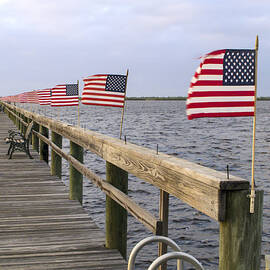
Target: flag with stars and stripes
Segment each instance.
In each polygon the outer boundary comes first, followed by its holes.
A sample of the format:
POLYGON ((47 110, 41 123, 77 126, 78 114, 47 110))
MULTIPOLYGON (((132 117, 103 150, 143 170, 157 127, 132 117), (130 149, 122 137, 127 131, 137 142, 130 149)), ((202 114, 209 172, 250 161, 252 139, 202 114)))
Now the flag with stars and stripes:
POLYGON ((39 103, 41 105, 50 105, 51 103, 51 89, 41 89, 43 90, 38 90, 37 95, 38 93, 39 103))
POLYGON ((18 99, 19 101, 17 102, 23 103, 27 103, 27 92, 23 92, 25 93, 22 93, 18 95, 18 99))
POLYGON ((78 84, 65 84, 63 85, 57 85, 53 88, 51 90, 51 105, 52 107, 65 106, 78 106, 79 104, 78 88, 78 84))
POLYGON ((116 107, 124 107, 126 87, 127 75, 117 75, 99 74, 97 75, 93 75, 88 77, 84 79, 84 86, 82 94, 82 104, 89 105, 107 106, 116 107))
POLYGON ((33 103, 38 104, 39 102, 38 98, 37 91, 33 90, 35 91, 26 92, 27 96, 27 103, 33 103))
POLYGON ((191 81, 187 99, 187 113, 188 119, 191 119, 203 117, 227 117, 254 116, 255 98, 255 50, 241 49, 225 49, 212 52, 203 57, 200 65, 194 75, 191 81))

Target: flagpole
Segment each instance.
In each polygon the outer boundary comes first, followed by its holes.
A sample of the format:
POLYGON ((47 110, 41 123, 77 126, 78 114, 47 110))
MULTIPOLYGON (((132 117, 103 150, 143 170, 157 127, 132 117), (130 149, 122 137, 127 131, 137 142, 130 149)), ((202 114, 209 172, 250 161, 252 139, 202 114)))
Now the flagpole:
POLYGON ((129 70, 127 69, 126 75, 126 79, 125 90, 124 102, 122 110, 121 122, 120 129, 120 141, 121 139, 122 133, 122 129, 124 117, 125 104, 126 92, 127 86, 127 82, 129 70))
POLYGON ((255 49, 255 84, 254 103, 254 109, 253 128, 253 134, 252 153, 252 167, 251 186, 251 192, 249 196, 250 198, 250 213, 254 213, 254 208, 255 196, 255 183, 254 176, 255 158, 255 142, 256 124, 256 109, 257 91, 257 68, 258 50, 259 44, 258 35, 256 36, 255 49))
POLYGON ((77 80, 78 90, 78 125, 80 128, 80 111, 79 107, 80 103, 79 96, 79 80, 77 80))
POLYGON ((57 120, 60 121, 60 107, 57 107, 57 120))

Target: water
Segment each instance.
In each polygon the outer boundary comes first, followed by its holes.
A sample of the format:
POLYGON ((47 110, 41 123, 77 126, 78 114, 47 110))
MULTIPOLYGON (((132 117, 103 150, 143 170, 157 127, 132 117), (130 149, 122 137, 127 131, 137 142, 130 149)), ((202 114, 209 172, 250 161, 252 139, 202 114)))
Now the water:
MULTIPOLYGON (((225 171, 228 164, 232 174, 249 180, 251 175, 251 153, 253 120, 249 117, 243 118, 203 118, 190 121, 186 118, 184 101, 128 101, 126 105, 125 118, 123 133, 129 142, 155 150, 158 144, 159 151, 200 164, 219 171, 225 171)), ((219 224, 170 195, 169 224, 169 237, 178 243, 183 251, 190 253, 203 263, 206 269, 218 269, 219 224)), ((268 163, 270 159, 270 102, 264 101, 259 101, 257 111, 255 178, 257 186, 265 191, 264 200, 263 235, 262 254, 270 254, 269 236, 270 220, 269 193, 270 189, 269 168, 268 163)), ((121 117, 121 109, 115 108, 88 106, 81 105, 80 110, 81 126, 114 137, 118 137, 121 117)), ((141 206, 158 217, 159 190, 151 185, 140 180, 129 174, 129 196, 141 206)), ((91 184, 90 180, 84 179, 84 207, 100 228, 104 230, 105 212, 105 195, 91 184)), ((134 245, 142 239, 152 234, 131 216, 128 217, 128 255, 134 245)), ((87 151, 85 155, 85 162, 88 167, 105 179, 105 161, 87 151)), ((154 244, 139 254, 136 265, 141 269, 146 269, 157 253, 157 248, 154 244)), ((60 109, 60 117, 63 121, 76 125, 77 108, 70 107, 60 109)), ((63 180, 68 186, 68 164, 64 161, 63 168, 63 180)), ((56 110, 51 111, 47 108, 46 116, 57 116, 56 110)), ((68 140, 64 140, 63 144, 68 152, 68 140)))

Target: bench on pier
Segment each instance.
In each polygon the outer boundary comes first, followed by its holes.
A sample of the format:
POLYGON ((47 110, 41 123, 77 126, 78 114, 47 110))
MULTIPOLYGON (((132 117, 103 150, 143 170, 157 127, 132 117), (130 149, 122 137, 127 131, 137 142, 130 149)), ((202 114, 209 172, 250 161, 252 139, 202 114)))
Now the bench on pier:
POLYGON ((15 151, 19 151, 24 152, 28 155, 30 159, 34 159, 33 158, 30 153, 29 148, 29 142, 32 131, 33 125, 33 121, 29 123, 26 129, 25 134, 12 130, 9 130, 8 133, 9 133, 8 137, 5 138, 6 143, 10 143, 9 149, 8 150, 7 155, 9 155, 9 159, 12 159, 12 156, 15 151))

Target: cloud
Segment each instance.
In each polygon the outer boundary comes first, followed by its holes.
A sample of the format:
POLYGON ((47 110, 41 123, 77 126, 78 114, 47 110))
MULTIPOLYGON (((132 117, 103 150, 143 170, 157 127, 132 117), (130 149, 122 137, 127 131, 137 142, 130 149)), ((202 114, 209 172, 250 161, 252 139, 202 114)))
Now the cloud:
MULTIPOLYGON (((29 87, 38 88, 52 84, 74 79, 94 73, 105 72, 123 73, 130 67, 130 82, 129 87, 130 95, 135 95, 139 93, 146 95, 162 94, 166 88, 166 95, 185 95, 189 81, 199 62, 197 58, 203 54, 215 49, 224 48, 250 48, 254 47, 256 33, 262 38, 261 51, 267 53, 270 48, 270 41, 268 37, 270 12, 268 1, 243 1, 227 1, 163 0, 136 1, 132 0, 27 0, 0 0, 0 28, 2 41, 0 45, 4 65, 0 68, 6 79, 2 82, 8 87, 29 87), (19 74, 20 80, 13 80, 14 74, 19 74)), ((261 64, 267 61, 262 59, 261 64)))
POLYGON ((96 1, 88 1, 84 0, 76 1, 71 0, 61 1, 55 1, 49 0, 45 1, 39 0, 8 0, 0 12, 1 16, 0 24, 4 27, 21 30, 26 30, 36 32, 41 32, 45 34, 62 36, 67 37, 96 34, 100 33, 100 36, 111 31, 115 33, 123 31, 132 33, 133 32, 142 34, 169 28, 178 24, 190 22, 195 10, 189 2, 169 1, 164 8, 163 1, 157 0, 153 6, 152 1, 121 1, 96 1))
POLYGON ((0 6, 2 6, 6 4, 12 0, 0 0, 0 6))
POLYGON ((151 1, 145 1, 139 5, 135 6, 133 11, 135 15, 132 20, 132 24, 136 25, 135 21, 137 21, 137 25, 142 29, 161 30, 181 25, 181 27, 189 24, 198 16, 199 12, 190 2, 169 1, 166 6, 162 5, 162 1, 156 1, 154 6, 151 1))

